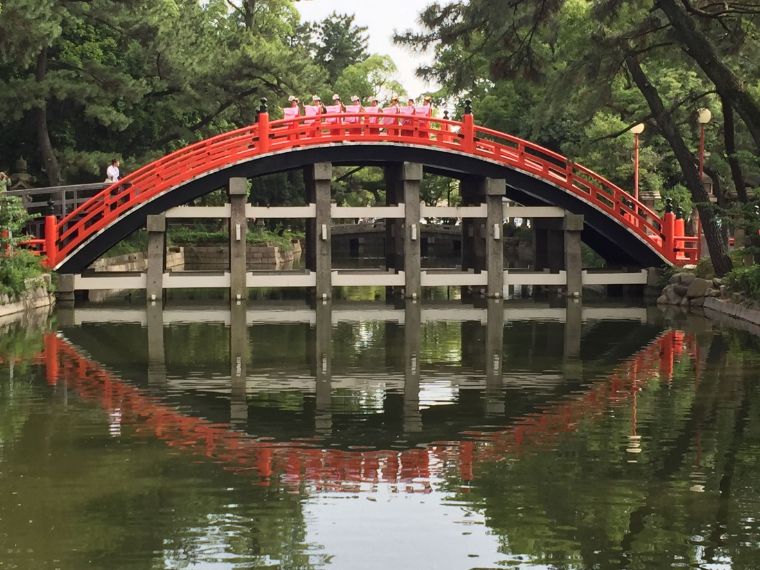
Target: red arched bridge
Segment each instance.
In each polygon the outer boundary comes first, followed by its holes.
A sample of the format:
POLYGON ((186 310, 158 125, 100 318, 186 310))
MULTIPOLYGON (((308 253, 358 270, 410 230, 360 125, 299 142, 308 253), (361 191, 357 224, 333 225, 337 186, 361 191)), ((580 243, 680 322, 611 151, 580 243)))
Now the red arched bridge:
POLYGON ((611 263, 642 267, 692 262, 696 258, 695 238, 686 238, 672 212, 662 216, 604 177, 548 149, 510 135, 475 125, 472 114, 464 114, 462 122, 423 116, 398 116, 347 113, 271 121, 264 111, 255 124, 192 144, 141 168, 103 190, 61 219, 46 218, 44 239, 36 244, 46 256, 48 266, 62 273, 79 273, 124 237, 146 224, 147 215, 159 214, 226 185, 232 177, 251 177, 303 167, 319 163, 377 165, 408 162, 421 164, 426 170, 462 180, 473 175, 505 181, 506 198, 527 206, 558 206, 583 217, 583 240, 611 263))

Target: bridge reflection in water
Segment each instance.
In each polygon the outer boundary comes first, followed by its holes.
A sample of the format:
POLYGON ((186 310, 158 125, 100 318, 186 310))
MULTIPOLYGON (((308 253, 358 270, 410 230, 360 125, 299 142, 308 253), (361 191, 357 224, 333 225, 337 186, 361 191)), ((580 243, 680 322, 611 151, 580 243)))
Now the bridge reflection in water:
POLYGON ((453 356, 464 372, 456 375, 429 355, 431 349, 443 353, 427 327, 444 309, 408 302, 400 309, 342 306, 319 304, 313 309, 285 307, 267 311, 234 306, 228 311, 193 309, 192 314, 153 306, 141 311, 75 309, 58 315, 63 333, 46 335, 44 357, 48 383, 59 384, 108 411, 116 431, 128 429, 184 451, 209 458, 266 486, 275 478, 287 484, 307 483, 315 489, 362 490, 379 483, 391 483, 401 490, 423 492, 430 490, 431 480, 456 471, 463 485, 473 479, 478 464, 550 445, 558 437, 602 416, 610 405, 625 402, 633 411, 629 452, 636 453, 638 442, 635 423, 636 393, 649 382, 670 382, 675 361, 681 354, 696 351, 696 344, 684 333, 648 325, 645 309, 617 310, 586 308, 574 302, 561 309, 531 309, 533 314, 563 321, 552 338, 535 339, 535 322, 509 320, 525 310, 490 300, 484 309, 449 307, 447 326, 459 327, 460 353, 453 356), (176 362, 178 355, 165 352, 165 322, 191 324, 205 318, 229 328, 229 375, 212 375, 198 383, 184 375, 167 374, 167 359, 176 362), (116 364, 125 370, 119 374, 87 354, 104 350, 96 341, 104 329, 92 322, 99 320, 117 324, 131 322, 147 328, 147 375, 131 356, 116 364), (288 365, 262 354, 255 373, 251 372, 252 347, 271 330, 271 320, 301 321, 290 333, 304 331, 301 342, 290 345, 293 350, 306 345, 308 372, 287 369, 288 365), (345 338, 341 326, 363 326, 370 322, 384 329, 386 364, 363 373, 367 363, 347 364, 343 357, 338 373, 335 369, 336 354, 345 338), (538 341, 559 347, 554 373, 545 374, 540 391, 520 380, 527 375, 526 353, 538 341), (273 411, 255 400, 262 392, 308 393, 310 428, 282 402, 273 411), (352 425, 344 399, 370 397, 379 390, 378 414, 352 425), (618 335, 613 354, 593 354, 582 345, 599 346, 596 338, 618 335), (536 390, 537 394, 517 409, 508 409, 510 390, 536 390), (481 397, 480 417, 465 414, 456 401, 481 397), (595 319, 613 314, 636 321, 635 326, 595 319), (214 400, 213 410, 194 411, 198 401, 214 400), (219 399, 228 402, 226 416, 218 410, 219 399), (458 428, 461 439, 451 441, 452 426, 458 428))

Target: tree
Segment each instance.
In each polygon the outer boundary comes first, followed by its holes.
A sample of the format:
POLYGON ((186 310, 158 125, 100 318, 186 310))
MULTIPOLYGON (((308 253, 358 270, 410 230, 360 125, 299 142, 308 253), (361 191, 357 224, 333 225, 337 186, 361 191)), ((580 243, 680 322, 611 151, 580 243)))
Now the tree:
POLYGON ((354 25, 354 15, 340 14, 334 12, 314 27, 312 32, 315 49, 314 56, 315 61, 326 69, 330 85, 334 85, 339 76, 347 67, 365 60, 369 57, 367 27, 354 25))
POLYGON ((435 48, 437 64, 421 71, 442 81, 452 95, 463 96, 481 95, 485 103, 494 94, 496 100, 487 104, 492 116, 518 122, 523 130, 551 148, 582 150, 583 154, 570 157, 580 162, 599 145, 582 143, 576 135, 605 114, 620 117, 617 125, 610 121, 610 132, 597 138, 596 143, 625 134, 632 125, 645 120, 656 128, 646 131, 650 141, 655 131, 665 135, 669 148, 658 167, 665 167, 663 181, 668 188, 684 183, 699 206, 712 259, 720 275, 732 267, 701 181, 696 173, 695 158, 689 148, 696 148, 696 131, 683 127, 693 123, 692 113, 697 104, 706 105, 718 88, 693 69, 693 61, 666 50, 679 41, 669 21, 646 0, 631 2, 573 0, 509 1, 506 8, 495 0, 474 0, 432 5, 420 15, 425 28, 422 33, 407 33, 396 38, 404 44, 435 48), (506 101, 507 116, 499 108, 499 102, 506 101), (677 177, 670 174, 670 164, 677 165, 677 177))

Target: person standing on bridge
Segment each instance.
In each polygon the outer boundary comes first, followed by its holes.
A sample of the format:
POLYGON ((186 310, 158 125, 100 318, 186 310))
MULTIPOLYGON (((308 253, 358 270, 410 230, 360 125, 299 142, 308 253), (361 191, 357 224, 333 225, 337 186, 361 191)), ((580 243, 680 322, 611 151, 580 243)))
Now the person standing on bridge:
MULTIPOLYGON (((346 124, 355 125, 359 123, 359 117, 350 115, 364 112, 359 96, 355 95, 351 97, 351 104, 345 107, 345 111, 349 116, 346 117, 344 121, 346 124)), ((361 128, 353 128, 348 131, 352 134, 357 134, 361 133, 361 128)))
POLYGON ((110 165, 107 169, 106 175, 106 182, 110 182, 113 183, 119 180, 120 176, 120 171, 119 169, 120 163, 118 159, 113 159, 110 165))
POLYGON ((288 97, 289 107, 283 108, 284 119, 294 119, 298 117, 301 113, 300 106, 300 102, 298 98, 292 95, 288 97))

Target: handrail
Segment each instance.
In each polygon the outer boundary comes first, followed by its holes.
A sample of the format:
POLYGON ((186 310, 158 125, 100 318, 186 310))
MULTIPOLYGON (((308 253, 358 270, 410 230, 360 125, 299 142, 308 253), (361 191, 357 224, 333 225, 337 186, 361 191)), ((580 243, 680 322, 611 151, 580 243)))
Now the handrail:
POLYGON ((579 197, 608 215, 637 236, 665 259, 677 263, 675 252, 668 250, 673 238, 667 239, 662 220, 653 210, 602 176, 549 149, 511 135, 473 124, 469 114, 463 122, 425 116, 405 115, 381 115, 369 113, 345 113, 269 121, 268 113, 261 113, 258 123, 202 140, 167 155, 142 167, 101 191, 57 222, 55 245, 50 265, 57 266, 96 233, 141 204, 191 179, 265 154, 341 142, 409 144, 465 153, 496 162, 536 176, 579 197))

